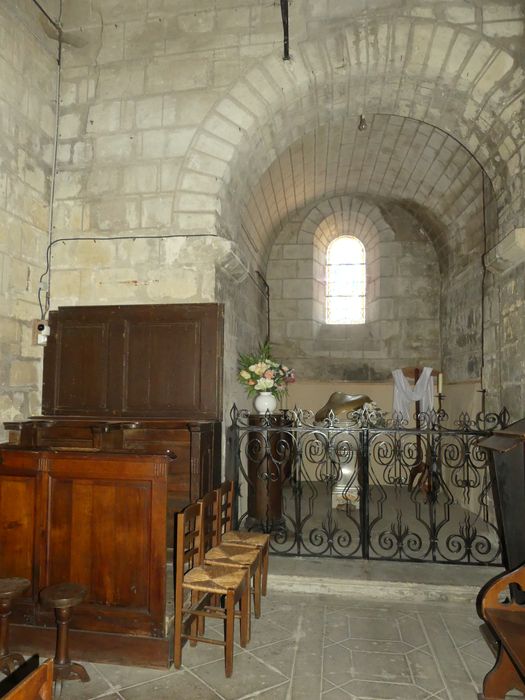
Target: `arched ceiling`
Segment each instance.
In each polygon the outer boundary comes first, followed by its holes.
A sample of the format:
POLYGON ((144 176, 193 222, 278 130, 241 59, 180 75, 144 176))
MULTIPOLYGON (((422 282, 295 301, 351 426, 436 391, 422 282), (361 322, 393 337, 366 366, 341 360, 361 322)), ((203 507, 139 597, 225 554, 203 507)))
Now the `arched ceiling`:
MULTIPOLYGON (((343 185, 376 196, 387 191, 442 228, 443 217, 453 225, 456 211, 468 216, 475 195, 469 184, 481 191, 482 167, 493 185, 503 231, 511 226, 523 202, 523 164, 525 136, 520 115, 525 104, 524 73, 514 55, 470 29, 424 18, 380 17, 371 12, 361 19, 352 21, 338 33, 321 34, 297 46, 292 61, 284 62, 273 54, 247 72, 213 108, 195 136, 181 170, 174 204, 175 222, 181 232, 217 233, 242 241, 246 254, 263 266, 272 240, 269 232, 296 208, 313 197, 329 196, 343 185), (365 145, 356 130, 360 113, 364 113, 369 123, 365 145), (313 172, 314 178, 307 192, 304 182, 313 172)), ((461 243, 436 241, 446 259, 457 253, 469 255, 469 239, 461 243)))
MULTIPOLYGON (((375 114, 365 116, 368 125, 365 130, 358 130, 359 119, 355 117, 325 124, 303 135, 277 156, 272 164, 238 204, 241 214, 241 226, 246 243, 256 255, 266 259, 277 231, 294 213, 334 195, 354 195, 368 198, 388 208, 388 201, 398 202, 418 216, 441 256, 446 257, 456 252, 455 233, 480 207, 483 186, 482 171, 478 163, 460 143, 435 127, 415 120, 396 116, 375 114)), ((482 241, 482 228, 468 244, 475 249, 482 241)))

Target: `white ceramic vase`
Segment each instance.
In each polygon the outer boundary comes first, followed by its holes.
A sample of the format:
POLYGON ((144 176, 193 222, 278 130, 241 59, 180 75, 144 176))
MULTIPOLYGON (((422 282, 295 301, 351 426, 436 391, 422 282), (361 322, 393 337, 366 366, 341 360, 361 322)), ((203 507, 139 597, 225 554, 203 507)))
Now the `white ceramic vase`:
POLYGON ((258 393, 254 400, 254 409, 258 414, 263 415, 268 411, 273 414, 277 406, 277 399, 271 392, 267 391, 263 391, 258 393))

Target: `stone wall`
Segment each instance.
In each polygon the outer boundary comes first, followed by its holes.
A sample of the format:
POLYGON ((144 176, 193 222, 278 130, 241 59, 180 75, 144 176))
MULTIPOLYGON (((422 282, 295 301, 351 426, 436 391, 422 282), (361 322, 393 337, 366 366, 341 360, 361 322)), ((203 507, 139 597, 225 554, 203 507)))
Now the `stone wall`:
MULTIPOLYGON (((491 182, 498 224, 493 228, 495 242, 525 223, 523 106, 524 10, 521 0, 466 1, 390 0, 296 0, 290 4, 291 61, 282 62, 282 30, 279 4, 253 0, 176 0, 69 0, 63 4, 64 40, 61 73, 58 163, 55 193, 50 287, 51 305, 93 303, 150 303, 225 300, 228 306, 226 369, 230 374, 238 349, 245 350, 264 333, 260 300, 227 282, 232 263, 265 274, 276 234, 298 224, 301 213, 334 196, 370 196, 389 200, 420 222, 435 250, 442 275, 443 360, 457 376, 475 378, 481 371, 481 326, 497 308, 489 324, 498 329, 484 345, 492 359, 503 353, 506 370, 485 372, 495 396, 502 389, 516 407, 523 406, 523 374, 515 376, 524 356, 519 277, 514 270, 492 295, 489 276, 484 279, 489 296, 483 308, 479 297, 484 240, 479 194, 482 168, 491 182), (366 117, 371 137, 346 148, 362 113, 366 117), (506 320, 506 341, 499 329, 499 315, 506 320), (244 331, 235 326, 243 317, 244 331)), ((41 215, 49 201, 54 112, 56 42, 43 35, 33 2, 18 0, 1 5, 0 18, 2 69, 0 98, 9 105, 9 116, 0 123, 1 147, 9 163, 6 179, 0 181, 0 215, 8 224, 9 241, 3 245, 2 317, 6 320, 3 378, 9 388, 3 415, 36 412, 39 352, 29 344, 29 320, 37 315, 35 280, 45 268, 47 215, 41 215)), ((47 0, 45 7, 56 16, 61 2, 47 0)), ((399 235, 394 221, 383 212, 389 227, 399 235)), ((423 359, 426 349, 410 355, 423 359)))
MULTIPOLYGON (((289 177, 300 182, 297 190, 303 198, 315 197, 335 180, 333 174, 323 177, 335 153, 316 132, 329 123, 339 124, 344 119, 358 123, 360 113, 368 117, 388 114, 409 117, 437 126, 463 144, 485 169, 493 182, 505 230, 509 230, 519 216, 523 194, 521 167, 523 135, 516 125, 522 109, 523 77, 520 67, 522 59, 523 7, 517 2, 474 8, 466 3, 451 13, 449 3, 424 3, 426 10, 414 3, 401 12, 396 3, 382 3, 382 8, 356 18, 357 3, 345 3, 336 9, 337 32, 325 11, 330 11, 326 3, 314 22, 307 23, 308 39, 297 38, 292 62, 282 62, 274 52, 242 76, 213 107, 196 134, 181 173, 181 183, 197 167, 199 172, 209 173, 208 164, 200 168, 197 153, 215 154, 214 173, 224 182, 218 196, 202 200, 209 215, 214 216, 219 201, 221 222, 233 230, 240 210, 244 242, 263 258, 269 249, 268 235, 298 201, 289 177), (300 135, 308 135, 308 159, 288 158, 284 180, 276 179, 267 197, 261 176, 300 135), (493 33, 488 37, 485 16, 494 21, 493 33), (461 16, 475 18, 471 24, 453 20, 461 16), (504 28, 510 32, 507 40, 495 35, 504 28)), ((175 202, 182 229, 187 203, 195 202, 203 190, 191 183, 175 202)), ((424 200, 431 209, 440 197, 430 191, 424 200)), ((310 5, 303 2, 307 21, 310 5)), ((392 148, 390 135, 384 145, 392 148)), ((337 154, 337 132, 333 144, 337 154)))
POLYGON ((326 200, 287 225, 279 234, 272 249, 268 269, 270 288, 273 346, 286 364, 294 367, 301 378, 307 380, 380 381, 389 377, 391 370, 397 367, 428 365, 440 368, 439 300, 440 282, 438 259, 434 247, 413 216, 392 202, 385 201, 378 203, 357 198, 339 197, 326 200), (339 235, 354 235, 365 245, 367 265, 367 290, 366 323, 357 325, 329 325, 325 323, 325 263, 328 244, 339 235), (388 212, 395 229, 385 219, 384 210, 388 212))
MULTIPOLYGON (((2 390, 0 397, 0 421, 18 418, 39 412, 42 348, 32 345, 32 319, 41 318, 37 297, 40 276, 45 269, 54 138, 56 129, 57 44, 44 34, 41 14, 30 0, 14 0, 0 4, 0 383, 2 390)), ((45 4, 51 13, 56 3, 49 2, 45 4)))

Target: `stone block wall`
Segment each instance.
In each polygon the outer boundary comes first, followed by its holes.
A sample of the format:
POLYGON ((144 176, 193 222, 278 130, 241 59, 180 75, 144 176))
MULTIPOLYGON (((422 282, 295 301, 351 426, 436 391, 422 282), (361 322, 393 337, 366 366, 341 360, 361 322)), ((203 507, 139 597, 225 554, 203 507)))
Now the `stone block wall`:
MULTIPOLYGON (((519 133, 506 131, 518 112, 519 78, 512 75, 523 35, 523 13, 519 2, 408 2, 400 13, 397 3, 385 0, 370 3, 303 0, 291 4, 292 62, 281 62, 282 36, 279 6, 239 0, 220 8, 209 0, 171 4, 158 0, 113 1, 99 5, 75 0, 65 5, 63 23, 75 42, 64 51, 59 185, 57 189, 55 235, 107 239, 132 234, 138 240, 110 242, 99 271, 89 248, 68 243, 55 257, 52 303, 101 298, 117 301, 206 300, 220 288, 214 263, 163 254, 170 242, 138 242, 139 237, 155 238, 170 235, 216 235, 235 240, 248 267, 264 272, 276 232, 296 221, 297 211, 344 190, 402 199, 405 211, 415 206, 429 211, 412 211, 432 238, 443 276, 441 305, 443 363, 454 380, 479 376, 481 365, 480 257, 483 251, 476 174, 439 128, 430 133, 424 124, 413 134, 398 116, 382 124, 381 112, 409 116, 444 127, 486 164, 495 183, 501 220, 509 227, 517 215, 514 175, 519 172, 519 133), (337 124, 338 114, 349 113, 348 107, 374 115, 384 143, 353 148, 349 178, 344 174, 346 135, 337 124), (280 155, 306 133, 305 149, 292 149, 286 163, 280 155), (328 121, 337 126, 328 138, 315 129, 328 121), (412 148, 413 157, 397 159, 399 147, 412 148), (338 175, 330 171, 330 159, 340 163, 338 175), (503 197, 506 179, 515 192, 503 197), (310 163, 316 163, 313 177, 307 173, 310 163), (431 86, 440 83, 441 99, 431 86), (506 111, 499 118, 493 105, 506 111), (170 269, 181 270, 174 281, 170 269), (111 268, 115 283, 104 273, 111 268)), ((282 308, 294 314, 292 335, 301 339, 301 354, 313 347, 313 336, 331 347, 347 345, 347 339, 323 338, 319 322, 324 298, 319 261, 284 257, 278 264, 284 277, 271 283, 283 297, 282 308), (309 264, 313 265, 312 319, 305 318, 305 304, 296 291, 309 264)), ((410 329, 432 337, 417 298, 410 318, 396 335, 378 320, 378 336, 356 341, 383 374, 379 355, 422 357, 427 353, 421 343, 409 353, 399 351, 410 329)), ((386 319, 395 291, 379 305, 373 298, 378 277, 370 281, 370 318, 386 319)), ((362 349, 356 371, 363 372, 362 349)), ((343 371, 336 361, 333 372, 343 371)))
MULTIPOLYGON (((290 4, 291 62, 282 62, 282 30, 279 4, 253 0, 176 0, 44 0, 44 8, 56 17, 61 8, 64 31, 53 230, 53 244, 50 279, 51 306, 92 303, 149 303, 226 300, 229 314, 227 372, 231 372, 237 349, 246 350, 264 334, 263 312, 256 295, 240 293, 227 282, 231 260, 239 258, 254 277, 256 269, 265 274, 276 235, 295 235, 306 213, 329 198, 350 195, 398 203, 400 219, 411 214, 431 240, 442 276, 441 331, 443 361, 457 379, 476 376, 484 368, 494 394, 507 393, 518 406, 525 400, 520 366, 525 338, 511 335, 521 333, 518 271, 497 283, 485 275, 487 300, 479 300, 484 230, 479 200, 481 164, 492 182, 495 223, 487 234, 491 244, 525 222, 524 141, 524 10, 522 0, 408 0, 401 5, 397 0, 296 0, 290 4), (360 142, 353 138, 362 112, 370 125, 360 142), (509 367, 496 373, 488 366, 501 356, 509 367), (475 157, 465 162, 461 144, 475 157)), ((0 155, 9 165, 0 172, 0 224, 3 228, 2 269, 2 381, 9 388, 2 396, 4 416, 37 412, 40 351, 29 344, 29 320, 37 315, 35 279, 44 271, 53 141, 56 43, 43 32, 35 5, 29 0, 11 0, 0 7, 0 101, 0 155)), ((291 353, 304 360, 308 353, 347 352, 348 338, 324 338, 319 324, 323 302, 321 247, 314 248, 311 259, 302 257, 300 239, 281 243, 280 278, 272 279, 272 288, 289 320, 275 318, 276 338, 287 321, 291 353), (297 295, 311 273, 312 293, 306 300, 297 295)), ((401 345, 408 339, 411 358, 423 360, 428 348, 412 339, 432 336, 428 300, 417 299, 409 319, 397 318, 393 300, 404 292, 398 280, 370 249, 370 314, 378 333, 364 340, 355 333, 356 371, 382 377, 384 356, 402 358, 401 345)), ((380 211, 396 237, 392 242, 394 259, 410 263, 399 251, 411 241, 390 207, 380 211)), ((333 356, 333 372, 343 372, 344 357, 333 356)))
POLYGON ((434 248, 410 214, 389 203, 378 204, 358 198, 337 197, 320 203, 281 231, 273 247, 268 266, 270 290, 273 346, 287 365, 294 366, 300 377, 306 380, 380 381, 388 378, 395 367, 428 365, 441 368, 439 315, 440 283, 438 259, 434 248), (330 325, 325 323, 325 262, 327 245, 339 235, 354 235, 364 243, 367 257, 367 292, 366 323, 354 325, 330 325), (396 225, 395 231, 385 219, 382 209, 388 210, 396 225))
POLYGON ((520 418, 525 415, 525 359, 523 351, 523 345, 525 338, 525 264, 521 264, 498 279, 500 306, 499 330, 500 338, 499 365, 500 369, 501 403, 506 406, 514 419, 520 418))
MULTIPOLYGON (((46 36, 41 23, 41 15, 30 0, 14 0, 0 4, 0 385, 0 437, 5 435, 1 422, 26 416, 39 411, 42 349, 32 345, 32 320, 41 317, 37 298, 39 279, 45 268, 53 156, 56 123, 57 43, 46 36)), ((53 3, 48 3, 49 12, 54 10, 53 3)))
POLYGON ((485 331, 484 374, 485 382, 489 389, 487 397, 487 405, 490 410, 497 410, 502 406, 506 407, 514 420, 522 417, 525 413, 525 361, 523 355, 523 345, 525 334, 525 264, 522 263, 500 272, 487 272, 485 278, 486 295, 484 309, 484 325, 485 331))

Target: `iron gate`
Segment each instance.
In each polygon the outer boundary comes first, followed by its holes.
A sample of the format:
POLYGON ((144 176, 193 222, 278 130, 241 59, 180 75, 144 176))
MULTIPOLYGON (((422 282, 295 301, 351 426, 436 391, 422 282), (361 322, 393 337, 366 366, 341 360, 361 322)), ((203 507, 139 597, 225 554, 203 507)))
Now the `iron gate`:
POLYGON ((419 429, 409 427, 398 418, 360 411, 348 415, 343 423, 331 413, 322 425, 315 424, 311 412, 297 409, 256 417, 232 408, 233 442, 239 485, 238 514, 239 526, 271 533, 271 549, 275 554, 440 562, 458 564, 501 564, 501 545, 492 497, 491 473, 485 452, 477 446, 479 439, 509 422, 505 409, 498 414, 479 414, 473 419, 463 413, 451 428, 445 411, 419 415, 419 429))

